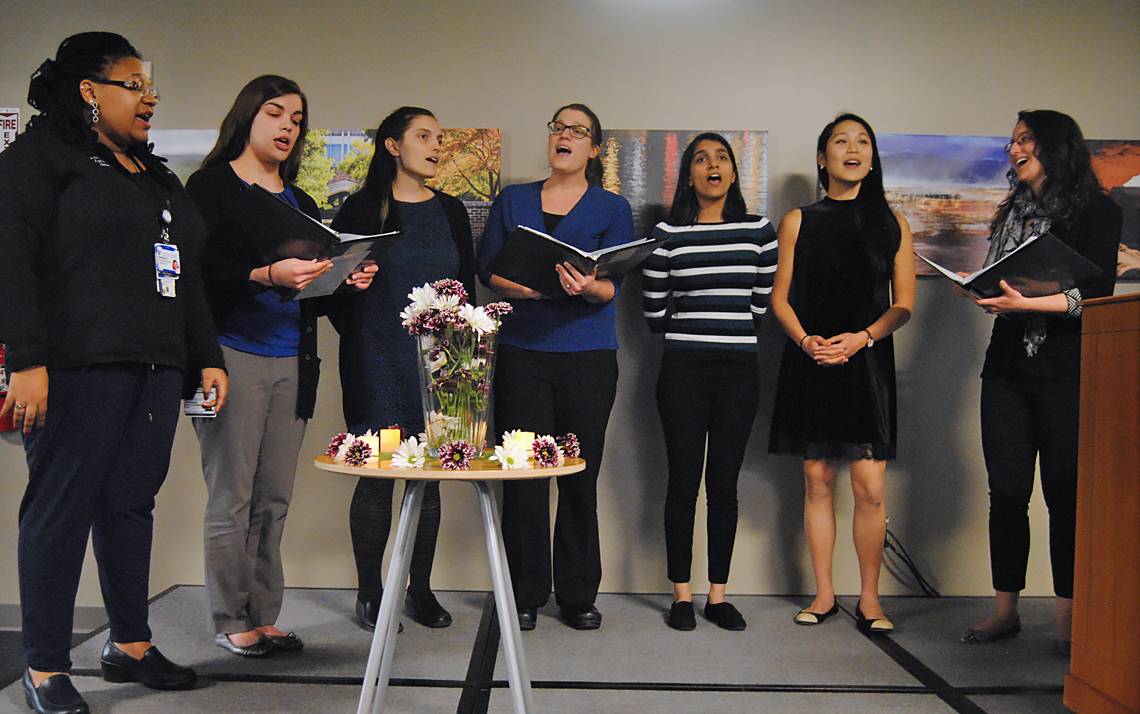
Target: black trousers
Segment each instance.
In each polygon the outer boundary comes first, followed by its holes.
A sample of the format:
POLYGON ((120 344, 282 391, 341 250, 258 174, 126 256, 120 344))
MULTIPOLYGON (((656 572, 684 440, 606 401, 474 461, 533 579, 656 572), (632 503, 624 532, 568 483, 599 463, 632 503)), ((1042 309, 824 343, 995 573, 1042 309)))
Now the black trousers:
POLYGON ((549 479, 504 482, 502 525, 507 556, 518 608, 541 607, 548 599, 553 585, 558 605, 573 609, 586 608, 595 601, 602 574, 597 512, 597 483, 607 424, 616 392, 618 371, 615 351, 607 350, 561 353, 546 353, 503 346, 499 349, 494 386, 494 412, 497 431, 517 429, 558 436, 570 432, 577 434, 587 469, 579 473, 558 478, 557 510, 553 540, 553 579, 549 509, 549 479))
MULTIPOLYGON (((382 559, 389 537, 392 517, 394 481, 389 479, 359 478, 354 492, 349 511, 350 532, 358 578, 358 599, 362 602, 379 599, 382 591, 382 559)), ((438 481, 426 482, 417 532, 410 567, 410 580, 409 589, 415 592, 430 591, 430 580, 441 517, 441 501, 438 481)))
POLYGON ((121 642, 149 641, 148 596, 154 499, 166 476, 179 412, 182 372, 176 368, 135 364, 116 364, 50 371, 50 404, 45 425, 24 439, 30 479, 20 506, 18 554, 24 654, 28 666, 39 671, 69 671, 74 604, 89 534, 93 542, 103 599, 110 623, 110 640, 121 642))
POLYGON ((758 406, 758 371, 755 356, 749 353, 746 359, 711 359, 706 355, 688 355, 672 350, 665 350, 657 385, 657 403, 664 431, 669 470, 664 517, 669 580, 675 583, 690 582, 695 509, 703 471, 706 483, 708 576, 711 583, 722 584, 727 582, 734 545, 738 516, 737 481, 758 406))
POLYGON ((990 494, 989 534, 993 586, 997 591, 1016 592, 1024 589, 1030 541, 1028 507, 1033 488, 1035 465, 1039 457, 1042 488, 1049 515, 1049 541, 1054 591, 1058 597, 1072 598, 1073 594, 1078 445, 1079 382, 1053 382, 1025 379, 985 378, 982 385, 981 408, 982 439, 990 494))

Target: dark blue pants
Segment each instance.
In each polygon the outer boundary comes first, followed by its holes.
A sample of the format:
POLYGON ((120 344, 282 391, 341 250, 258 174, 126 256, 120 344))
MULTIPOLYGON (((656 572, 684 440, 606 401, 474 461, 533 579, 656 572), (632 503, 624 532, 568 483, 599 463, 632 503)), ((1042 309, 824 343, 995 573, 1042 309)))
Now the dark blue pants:
POLYGON ((92 537, 104 603, 109 618, 111 639, 120 642, 149 641, 148 594, 154 499, 166 475, 179 412, 182 372, 176 368, 135 364, 111 364, 72 369, 49 369, 49 406, 45 425, 24 439, 30 478, 19 511, 19 570, 24 652, 28 666, 39 671, 68 671, 74 605, 89 533, 92 537))

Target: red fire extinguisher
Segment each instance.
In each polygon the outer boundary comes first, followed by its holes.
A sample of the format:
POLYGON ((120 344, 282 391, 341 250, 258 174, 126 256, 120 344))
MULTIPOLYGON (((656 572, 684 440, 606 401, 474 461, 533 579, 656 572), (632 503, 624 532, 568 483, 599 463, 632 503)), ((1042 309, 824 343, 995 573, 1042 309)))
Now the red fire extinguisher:
MULTIPOLYGON (((8 386, 7 371, 5 367, 5 348, 3 343, 0 343, 0 406, 6 401, 8 393, 8 386)), ((5 432, 14 430, 15 426, 12 419, 12 411, 10 411, 0 419, 0 432, 5 432)))

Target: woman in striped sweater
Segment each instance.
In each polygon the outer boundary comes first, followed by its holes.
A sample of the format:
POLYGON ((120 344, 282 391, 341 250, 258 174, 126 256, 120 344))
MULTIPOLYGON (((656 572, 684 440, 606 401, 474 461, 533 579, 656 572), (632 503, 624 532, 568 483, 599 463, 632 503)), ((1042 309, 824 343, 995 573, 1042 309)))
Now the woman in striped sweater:
POLYGON ((668 617, 668 626, 682 631, 696 628, 690 577, 695 508, 702 472, 706 473, 709 587, 704 616, 725 630, 744 630, 744 617, 724 598, 737 524, 737 481, 758 403, 757 327, 767 309, 776 263, 776 237, 769 220, 748 214, 739 186, 735 157, 726 139, 715 133, 699 134, 683 154, 670 216, 654 229, 655 236, 669 239, 650 256, 643 269, 643 306, 651 330, 665 333, 665 346, 657 388, 657 400, 665 437, 669 469, 665 517, 668 576, 674 585, 674 601, 668 617))

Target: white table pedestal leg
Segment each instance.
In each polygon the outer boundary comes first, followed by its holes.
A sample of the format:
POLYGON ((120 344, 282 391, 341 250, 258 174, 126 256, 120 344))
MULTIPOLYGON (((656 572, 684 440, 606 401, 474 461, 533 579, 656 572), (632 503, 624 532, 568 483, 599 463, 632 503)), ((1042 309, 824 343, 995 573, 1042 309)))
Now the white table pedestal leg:
POLYGON ((499 520, 488 484, 484 481, 473 481, 480 502, 487 552, 492 578, 499 624, 507 667, 511 696, 516 714, 529 714, 535 711, 528 671, 526 665, 517 613, 499 520))
POLYGON ((357 714, 377 714, 383 710, 383 703, 390 675, 392 659, 399 625, 399 604, 403 597, 409 572, 411 556, 416 536, 426 482, 421 480, 408 480, 406 485, 391 558, 365 673, 357 714))

